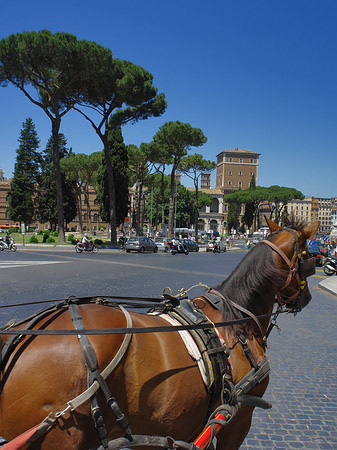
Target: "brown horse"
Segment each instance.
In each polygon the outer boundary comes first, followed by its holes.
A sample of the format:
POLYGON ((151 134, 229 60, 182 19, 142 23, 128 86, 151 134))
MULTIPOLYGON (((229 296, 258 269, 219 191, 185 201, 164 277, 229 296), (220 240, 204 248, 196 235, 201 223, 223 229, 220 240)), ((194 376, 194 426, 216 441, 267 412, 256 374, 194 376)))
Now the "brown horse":
MULTIPOLYGON (((318 224, 281 229, 274 222, 267 220, 271 233, 267 240, 258 244, 248 253, 225 281, 191 302, 205 314, 211 322, 234 321, 234 325, 221 327, 219 331, 230 351, 231 380, 235 386, 256 365, 265 359, 265 338, 275 302, 298 311, 310 301, 310 293, 306 283, 307 269, 306 241, 317 232, 318 224), (251 319, 236 325, 235 319, 251 319)), ((9 441, 40 423, 49 415, 54 421, 48 431, 26 447, 30 450, 87 450, 91 448, 104 448, 99 443, 91 415, 91 403, 87 399, 74 409, 67 407, 67 403, 88 389, 88 374, 79 342, 84 336, 62 335, 40 335, 36 336, 24 336, 2 364, 0 408, 0 434, 9 441)), ((190 442, 202 431, 210 411, 211 395, 204 384, 196 360, 191 358, 178 332, 134 333, 111 373, 106 378, 106 384, 129 423, 132 433, 136 435, 170 436, 174 439, 190 442)), ((126 328, 126 315, 120 308, 94 304, 83 304, 78 307, 82 320, 69 314, 69 309, 62 308, 42 318, 33 328, 40 330, 54 330, 73 329, 76 324, 85 329, 107 329, 126 328)), ((217 435, 218 449, 238 449, 249 431, 254 406, 243 404, 230 422, 217 435)), ((107 367, 125 341, 125 334, 91 335, 89 339, 96 355, 100 372, 107 367)), ((124 435, 105 399, 102 390, 97 390, 97 402, 100 406, 109 442, 124 435)), ((161 316, 131 312, 132 327, 168 327, 167 323, 161 316)), ((268 386, 268 373, 248 393, 261 398, 268 386)), ((1 335, 2 348, 8 341, 8 335, 1 335)), ((215 408, 220 402, 220 396, 212 402, 215 408)))

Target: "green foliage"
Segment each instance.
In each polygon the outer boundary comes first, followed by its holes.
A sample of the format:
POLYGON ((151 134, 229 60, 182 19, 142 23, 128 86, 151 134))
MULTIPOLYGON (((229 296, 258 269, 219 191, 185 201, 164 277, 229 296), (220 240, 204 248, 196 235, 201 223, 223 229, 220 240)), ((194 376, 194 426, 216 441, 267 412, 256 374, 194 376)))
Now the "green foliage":
POLYGON ((54 237, 58 237, 58 231, 54 231, 53 234, 54 237))
POLYGON ((170 203, 169 218, 168 222, 169 226, 169 236, 173 236, 173 210, 175 181, 175 175, 183 157, 187 155, 188 150, 192 147, 198 147, 205 143, 207 139, 199 128, 194 128, 188 123, 183 123, 178 121, 174 122, 170 121, 163 124, 153 138, 154 146, 161 149, 161 162, 164 158, 165 161, 171 160, 172 165, 170 183, 170 203))
POLYGON ((46 243, 48 244, 55 243, 55 239, 54 238, 50 236, 50 237, 47 238, 46 243))
POLYGON ((28 118, 22 125, 21 133, 18 140, 20 144, 17 150, 17 155, 14 170, 14 174, 8 194, 8 212, 9 216, 12 220, 22 222, 28 225, 32 221, 34 213, 34 208, 33 197, 35 190, 35 186, 39 177, 39 165, 41 157, 37 150, 39 146, 39 140, 36 133, 35 126, 31 118, 28 118))
MULTIPOLYGON (((177 227, 185 227, 190 228, 193 223, 193 219, 195 199, 195 195, 193 191, 189 190, 184 186, 178 182, 177 187, 176 223, 177 227)), ((158 207, 161 203, 161 195, 160 176, 157 175, 152 178, 153 186, 153 199, 152 216, 156 224, 158 221, 159 208, 158 207)), ((170 186, 170 177, 165 175, 164 182, 164 207, 166 224, 169 216, 170 186)), ((203 205, 211 205, 212 201, 212 196, 206 193, 200 191, 198 206, 199 210, 203 205)), ((145 193, 146 200, 145 205, 145 216, 149 222, 151 215, 151 203, 150 199, 151 195, 151 191, 149 188, 145 193)))
POLYGON ((253 223, 254 218, 259 218, 259 207, 262 202, 268 202, 271 209, 271 218, 277 223, 279 223, 285 211, 288 202, 294 199, 304 199, 304 195, 299 191, 294 188, 276 186, 264 187, 253 187, 253 186, 246 190, 240 190, 234 193, 230 194, 224 196, 224 201, 233 205, 238 205, 245 204, 247 213, 243 218, 248 227, 249 223, 253 223))
POLYGON ((103 241, 100 239, 98 238, 93 241, 95 245, 103 245, 103 241))
MULTIPOLYGON (((115 198, 116 216, 116 223, 119 225, 124 222, 124 219, 127 215, 129 207, 128 188, 129 184, 128 169, 128 155, 127 148, 124 143, 120 125, 114 129, 110 129, 108 136, 108 144, 110 147, 110 159, 112 166, 115 186, 118 187, 118 194, 115 198)), ((99 213, 103 220, 108 221, 110 216, 109 188, 108 177, 104 155, 102 155, 102 162, 97 175, 97 199, 99 203, 99 213)))
POLYGON ((43 235, 44 234, 43 230, 38 230, 37 233, 39 235, 43 235))
MULTIPOLYGON (((54 162, 52 146, 52 138, 50 138, 43 153, 44 157, 41 166, 41 171, 37 194, 38 192, 36 203, 37 215, 40 223, 49 222, 52 228, 56 227, 58 217, 57 212, 57 201, 55 187, 54 162)), ((62 173, 61 177, 63 190, 63 202, 64 216, 67 223, 73 220, 76 214, 76 202, 74 185, 72 181, 66 179, 65 175, 62 173)), ((60 159, 63 160, 70 152, 66 145, 67 143, 65 136, 60 133, 59 138, 60 159)))
POLYGON ((50 236, 50 230, 46 230, 43 235, 43 243, 45 243, 50 236))
POLYGON ((38 243, 39 241, 36 235, 32 235, 34 236, 31 236, 29 242, 32 243, 38 243))
POLYGON ((67 241, 71 243, 72 244, 74 244, 75 239, 73 234, 69 234, 67 237, 67 241))
MULTIPOLYGON (((60 233, 60 240, 64 240, 64 219, 69 222, 69 218, 65 217, 63 202, 66 198, 62 191, 62 180, 59 162, 59 144, 58 140, 61 121, 62 117, 87 95, 87 91, 93 90, 91 80, 95 83, 107 66, 112 67, 112 56, 111 51, 100 46, 94 42, 78 41, 76 37, 67 33, 52 33, 46 30, 36 32, 26 32, 19 34, 13 34, 0 41, 0 84, 5 85, 11 83, 22 91, 35 105, 40 107, 48 116, 51 121, 52 137, 52 150, 55 158, 54 175, 54 184, 56 192, 57 221, 60 233), (32 88, 35 88, 37 95, 35 96, 32 88)), ((48 216, 52 215, 50 210, 48 216)))
POLYGON ((230 204, 229 202, 227 221, 227 230, 228 234, 230 234, 232 228, 236 230, 238 230, 239 222, 238 218, 239 216, 240 208, 240 204, 238 203, 231 202, 230 204))

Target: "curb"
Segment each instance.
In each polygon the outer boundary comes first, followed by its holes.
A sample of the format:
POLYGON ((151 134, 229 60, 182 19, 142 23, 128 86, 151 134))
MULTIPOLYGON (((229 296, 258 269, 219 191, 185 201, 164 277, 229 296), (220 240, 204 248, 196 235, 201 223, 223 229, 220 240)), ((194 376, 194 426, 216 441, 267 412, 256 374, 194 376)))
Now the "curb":
POLYGON ((336 275, 329 278, 323 280, 318 283, 319 288, 332 294, 336 296, 337 296, 337 279, 336 275))

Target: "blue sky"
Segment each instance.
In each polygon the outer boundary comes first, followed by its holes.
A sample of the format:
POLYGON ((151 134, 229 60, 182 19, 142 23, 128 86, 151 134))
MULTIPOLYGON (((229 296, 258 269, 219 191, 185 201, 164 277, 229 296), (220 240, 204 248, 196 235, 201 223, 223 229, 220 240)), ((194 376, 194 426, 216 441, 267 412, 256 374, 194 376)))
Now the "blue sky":
MULTIPOLYGON (((154 85, 167 96, 168 108, 163 116, 123 127, 124 143, 138 145, 143 142, 149 142, 164 122, 179 120, 200 128, 208 139, 206 144, 190 151, 203 154, 206 159, 214 160, 223 149, 242 148, 260 153, 259 184, 263 186, 278 185, 298 188, 305 196, 328 197, 337 196, 336 170, 337 166, 337 0, 211 0, 207 2, 199 0, 147 0, 76 2, 60 0, 54 3, 38 0, 32 2, 20 1, 2 3, 0 38, 19 32, 45 29, 72 33, 79 39, 91 40, 111 49, 115 58, 126 59, 147 69, 154 77, 154 85)), ((13 87, 0 88, 0 166, 8 177, 12 176, 21 126, 27 117, 31 117, 35 124, 43 150, 50 135, 50 121, 40 109, 29 102, 20 91, 13 87)), ((101 143, 85 120, 73 112, 63 118, 61 129, 74 151, 88 153, 101 150, 101 143)), ((211 187, 216 187, 214 174, 211 187)))

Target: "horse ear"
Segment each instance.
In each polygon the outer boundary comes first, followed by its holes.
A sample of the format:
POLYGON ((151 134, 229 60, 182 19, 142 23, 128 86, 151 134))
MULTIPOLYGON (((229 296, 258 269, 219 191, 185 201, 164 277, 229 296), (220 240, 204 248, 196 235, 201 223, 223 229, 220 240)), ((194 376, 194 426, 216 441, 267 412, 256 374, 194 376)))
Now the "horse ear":
POLYGON ((319 227, 320 222, 316 222, 307 226, 303 229, 303 236, 305 239, 309 239, 316 234, 317 231, 319 227))
POLYGON ((269 228, 271 232, 272 233, 280 229, 280 226, 276 224, 276 223, 271 220, 266 217, 268 216, 264 216, 264 217, 269 228))

